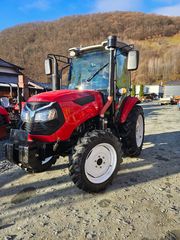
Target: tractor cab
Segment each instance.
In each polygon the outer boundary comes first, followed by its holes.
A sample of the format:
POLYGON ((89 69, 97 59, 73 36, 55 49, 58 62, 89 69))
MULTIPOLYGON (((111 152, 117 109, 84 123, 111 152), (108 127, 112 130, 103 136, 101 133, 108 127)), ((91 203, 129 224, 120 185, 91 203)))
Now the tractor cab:
MULTIPOLYGON (((77 55, 76 57, 72 58, 72 61, 69 73, 69 82, 68 89, 72 89, 85 90, 89 89, 90 90, 107 91, 109 83, 109 52, 104 50, 105 51, 99 50, 95 50, 93 51, 87 52, 77 55)), ((76 54, 76 52, 72 50, 71 49, 70 54, 71 55, 76 54)))
POLYGON ((128 45, 122 42, 117 42, 116 37, 110 36, 107 42, 105 41, 98 45, 88 46, 89 47, 73 48, 69 49, 69 57, 58 55, 49 54, 45 62, 45 73, 52 78, 52 82, 53 90, 62 89, 62 77, 64 69, 69 67, 67 88, 70 90, 93 90, 100 91, 106 95, 106 96, 111 95, 113 91, 121 94, 121 89, 125 88, 127 93, 129 93, 130 87, 130 71, 138 69, 139 54, 137 50, 134 50, 134 45, 128 45), (59 70, 59 65, 62 67, 59 70), (65 66, 61 65, 65 63, 65 66))

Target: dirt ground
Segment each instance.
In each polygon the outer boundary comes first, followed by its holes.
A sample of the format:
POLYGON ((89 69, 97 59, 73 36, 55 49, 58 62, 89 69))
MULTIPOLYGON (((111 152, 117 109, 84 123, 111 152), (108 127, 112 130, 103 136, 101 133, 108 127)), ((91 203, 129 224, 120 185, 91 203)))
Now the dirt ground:
POLYGON ((153 240, 174 240, 180 239, 180 138, 180 111, 178 111, 176 106, 165 106, 149 105, 143 105, 146 118, 146 133, 144 145, 141 156, 137 158, 125 158, 120 171, 111 186, 105 191, 99 194, 89 194, 81 191, 72 183, 68 174, 67 163, 67 158, 60 158, 50 171, 36 174, 28 174, 14 165, 10 165, 5 161, 0 160, 0 239, 7 240, 46 239, 50 240, 55 239, 76 239, 80 240, 87 239, 99 239, 108 240, 112 239, 153 240))

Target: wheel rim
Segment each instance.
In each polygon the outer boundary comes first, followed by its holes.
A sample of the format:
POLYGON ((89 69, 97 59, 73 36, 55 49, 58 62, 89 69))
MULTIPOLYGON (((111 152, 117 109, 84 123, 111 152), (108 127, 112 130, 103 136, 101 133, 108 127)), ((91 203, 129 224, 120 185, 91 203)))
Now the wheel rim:
POLYGON ((112 175, 116 167, 117 163, 117 155, 116 151, 113 146, 108 143, 101 143, 92 148, 85 161, 85 174, 89 181, 93 183, 98 184, 102 183, 109 179, 112 175))
POLYGON ((52 158, 52 156, 46 158, 42 161, 42 165, 43 165, 49 162, 52 158))
POLYGON ((137 120, 136 127, 136 143, 139 148, 142 144, 143 138, 144 126, 143 119, 142 115, 139 115, 137 120))

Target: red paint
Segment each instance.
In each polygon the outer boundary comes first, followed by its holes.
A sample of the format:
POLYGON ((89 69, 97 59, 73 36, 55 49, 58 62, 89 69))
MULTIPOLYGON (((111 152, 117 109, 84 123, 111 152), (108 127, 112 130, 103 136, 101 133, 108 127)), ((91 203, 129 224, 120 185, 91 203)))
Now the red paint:
POLYGON ((7 135, 7 128, 6 128, 9 123, 8 111, 7 113, 6 109, 4 109, 1 105, 0 108, 0 115, 3 115, 5 117, 6 121, 6 125, 0 127, 0 139, 6 137, 7 135))
MULTIPOLYGON (((98 91, 90 90, 56 90, 58 91, 45 92, 31 97, 27 102, 57 102, 60 106, 64 115, 65 122, 56 132, 51 135, 30 135, 30 133, 28 137, 28 141, 33 141, 35 140, 43 142, 54 142, 58 139, 63 141, 68 140, 71 136, 74 130, 83 123, 90 119, 103 113, 105 109, 106 105, 103 105, 102 95, 98 91), (76 99, 88 96, 94 95, 95 100, 82 106, 74 102, 76 99)), ((126 97, 125 102, 120 119, 121 123, 125 122, 129 113, 132 109, 134 105, 140 102, 138 98, 132 97, 126 97)), ((108 100, 111 102, 111 99, 108 100)))
MULTIPOLYGON (((19 108, 19 104, 18 103, 14 105, 14 109, 15 111, 19 111, 20 109, 19 108)), ((22 110, 26 102, 21 102, 21 108, 22 110)))
POLYGON ((6 109, 1 106, 0 107, 0 114, 3 115, 8 115, 8 113, 6 109))
POLYGON ((9 119, 7 110, 1 106, 0 107, 0 115, 2 115, 6 118, 7 122, 8 123, 9 123, 9 119))
POLYGON ((129 114, 134 106, 135 105, 138 103, 140 103, 140 100, 138 98, 134 97, 132 97, 128 96, 124 101, 125 101, 125 103, 123 107, 122 113, 120 117, 120 123, 124 123, 126 120, 129 114))
POLYGON ((100 116, 103 117, 104 117, 104 115, 107 110, 110 106, 112 104, 113 98, 112 96, 108 96, 108 100, 102 109, 100 113, 100 116))
POLYGON ((65 118, 65 123, 56 132, 51 135, 46 136, 40 135, 29 135, 28 139, 30 140, 28 141, 36 140, 44 142, 53 142, 57 141, 58 137, 61 140, 65 140, 69 139, 74 130, 83 123, 92 118, 100 114, 100 112, 103 107, 103 103, 101 94, 97 91, 89 90, 82 90, 84 91, 76 90, 56 90, 58 91, 53 91, 39 94, 32 97, 27 101, 30 102, 58 102, 61 108, 65 118), (94 101, 86 104, 82 106, 78 104, 73 102, 75 100, 84 97, 92 95, 93 95, 95 99, 94 101))

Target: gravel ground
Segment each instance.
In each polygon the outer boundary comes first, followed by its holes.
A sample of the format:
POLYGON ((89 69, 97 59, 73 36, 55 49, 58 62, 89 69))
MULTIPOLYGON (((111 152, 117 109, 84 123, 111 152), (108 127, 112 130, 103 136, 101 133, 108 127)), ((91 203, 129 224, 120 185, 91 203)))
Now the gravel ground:
POLYGON ((14 165, 9 162, 5 160, 4 144, 8 142, 8 140, 6 139, 4 140, 0 140, 0 173, 1 173, 7 170, 12 168, 13 166, 14 165))
POLYGON ((175 240, 180 239, 180 186, 179 181, 180 173, 180 113, 175 106, 160 106, 144 104, 143 106, 146 117, 146 133, 144 145, 141 156, 137 158, 125 158, 118 175, 111 186, 105 191, 99 194, 89 194, 81 191, 74 186, 68 175, 67 162, 67 158, 60 158, 50 171, 37 174, 28 174, 16 166, 2 167, 7 161, 0 161, 0 230, 0 239, 13 239, 17 240, 24 239, 79 239, 100 239, 107 240, 111 239, 154 240, 175 240))
POLYGON ((5 158, 4 153, 4 144, 8 141, 6 140, 0 140, 0 161, 1 161, 5 158))

